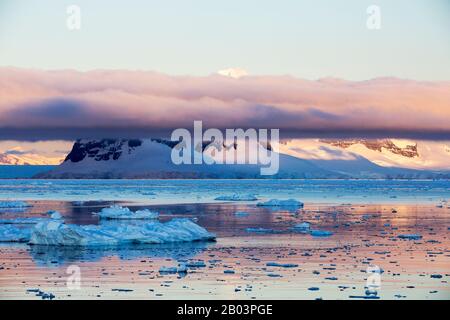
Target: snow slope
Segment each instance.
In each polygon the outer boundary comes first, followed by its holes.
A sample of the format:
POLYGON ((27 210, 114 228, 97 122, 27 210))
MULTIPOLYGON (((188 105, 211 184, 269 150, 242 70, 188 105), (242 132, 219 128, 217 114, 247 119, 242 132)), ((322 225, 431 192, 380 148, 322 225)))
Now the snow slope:
MULTIPOLYGON (((378 178, 412 178, 417 179, 450 177, 450 147, 444 142, 411 142, 403 140, 324 140, 312 139, 292 140, 281 143, 271 151, 263 150, 272 154, 277 150, 279 157, 279 172, 274 176, 262 176, 260 172, 261 164, 236 165, 224 164, 174 164, 171 159, 172 149, 176 143, 168 140, 160 139, 105 139, 101 140, 81 140, 77 141, 63 163, 50 171, 36 175, 37 178, 205 178, 378 178)), ((194 157, 198 157, 200 153, 193 151, 194 157)))
POLYGON ((383 167, 392 167, 422 170, 439 170, 450 171, 450 141, 416 141, 393 139, 385 139, 367 140, 361 139, 343 140, 297 139, 288 141, 280 145, 280 152, 304 159, 321 161, 332 160, 357 160, 363 158, 372 163, 383 167))
MULTIPOLYGON (((172 146, 167 140, 151 139, 143 139, 141 140, 101 140, 87 141, 83 140, 76 142, 72 151, 61 165, 50 171, 36 176, 40 178, 261 178, 260 171, 261 165, 257 164, 244 165, 240 164, 229 165, 223 164, 183 164, 177 165, 172 162, 171 157, 172 146)), ((336 177, 336 174, 325 169, 319 168, 307 160, 299 159, 289 155, 279 154, 280 170, 276 177, 285 178, 336 177)), ((265 176, 271 178, 274 176, 265 176)))

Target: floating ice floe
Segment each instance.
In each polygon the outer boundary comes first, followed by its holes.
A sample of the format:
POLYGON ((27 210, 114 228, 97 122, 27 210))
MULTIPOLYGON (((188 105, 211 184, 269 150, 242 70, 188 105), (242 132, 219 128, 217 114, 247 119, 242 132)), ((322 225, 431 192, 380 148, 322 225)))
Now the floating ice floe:
POLYGON ((266 266, 275 267, 292 268, 298 267, 298 264, 288 263, 269 262, 268 263, 267 261, 266 266))
POLYGON ((31 205, 24 201, 0 201, 0 209, 19 209, 31 207, 31 205))
POLYGON ((97 225, 69 225, 56 220, 39 223, 31 230, 30 244, 41 245, 70 246, 96 247, 97 246, 114 246, 132 244, 156 244, 201 241, 212 241, 216 239, 215 235, 188 219, 174 219, 168 222, 149 222, 138 225, 119 224, 97 225))
POLYGON ((0 242, 28 242, 30 238, 31 233, 31 229, 27 228, 20 228, 10 225, 0 225, 0 242))
POLYGON ((129 209, 130 208, 114 205, 108 208, 103 208, 100 213, 95 213, 102 219, 134 219, 138 220, 149 219, 154 219, 158 218, 159 214, 158 212, 147 210, 149 209, 139 210, 134 212, 129 209))
POLYGON ((301 202, 294 199, 281 200, 277 199, 272 199, 270 200, 265 202, 261 202, 257 203, 257 206, 261 206, 278 207, 303 207, 304 205, 305 204, 301 202))
POLYGON ((5 219, 0 219, 0 225, 3 224, 9 224, 30 225, 34 225, 40 223, 54 220, 58 220, 62 219, 62 217, 60 213, 56 211, 54 211, 50 216, 50 218, 39 218, 41 217, 35 218, 25 218, 5 219))
POLYGON ((311 230, 310 233, 312 236, 317 237, 327 237, 332 235, 334 234, 330 231, 320 230, 311 230))
POLYGON ((187 273, 187 266, 184 264, 179 264, 178 267, 167 267, 163 266, 159 269, 159 273, 162 274, 170 274, 183 273, 187 273))
POLYGON ((193 268, 201 268, 206 267, 206 265, 204 261, 203 260, 200 260, 196 261, 190 261, 185 264, 186 267, 193 268))
POLYGON ((294 231, 302 232, 304 233, 309 232, 310 228, 310 223, 306 222, 302 222, 302 223, 295 225, 293 228, 294 231))
POLYGON ((230 195, 225 195, 216 197, 215 200, 222 201, 254 201, 258 200, 256 196, 255 195, 247 194, 234 194, 230 195))
POLYGON ((398 238, 402 239, 411 240, 418 240, 422 238, 422 236, 418 234, 401 234, 397 236, 399 237, 398 238))

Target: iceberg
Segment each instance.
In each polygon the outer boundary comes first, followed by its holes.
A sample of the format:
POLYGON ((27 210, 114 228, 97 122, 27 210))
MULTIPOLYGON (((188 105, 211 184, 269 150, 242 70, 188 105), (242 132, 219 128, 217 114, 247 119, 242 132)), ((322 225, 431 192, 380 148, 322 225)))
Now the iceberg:
POLYGON ((254 201, 258 200, 256 196, 254 195, 249 194, 245 195, 239 194, 231 194, 233 195, 229 195, 219 196, 217 197, 213 200, 224 201, 254 201))
POLYGON ((303 207, 304 205, 305 204, 301 202, 294 199, 281 200, 277 199, 272 199, 270 200, 265 202, 261 202, 257 203, 257 206, 279 207, 303 207))
POLYGON ((30 238, 31 232, 32 231, 28 228, 20 228, 10 225, 0 225, 0 242, 28 242, 30 238))
POLYGON ((123 207, 116 205, 114 205, 108 208, 103 208, 100 213, 95 213, 102 219, 125 219, 123 220, 132 219, 140 220, 147 219, 154 219, 158 218, 159 214, 158 212, 147 210, 149 209, 140 210, 133 212, 129 208, 123 207))
POLYGON ((92 247, 105 246, 115 246, 131 244, 156 244, 186 242, 197 241, 214 241, 216 236, 197 224, 188 219, 174 219, 168 222, 150 222, 139 225, 118 224, 98 225, 69 225, 57 220, 38 223, 31 231, 30 244, 37 245, 70 246, 92 247))

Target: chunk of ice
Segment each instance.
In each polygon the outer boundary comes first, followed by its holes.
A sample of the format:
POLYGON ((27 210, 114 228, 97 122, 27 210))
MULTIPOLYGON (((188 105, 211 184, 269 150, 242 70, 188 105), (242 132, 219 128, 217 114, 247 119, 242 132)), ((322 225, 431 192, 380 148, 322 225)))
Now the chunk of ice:
POLYGON ((411 240, 418 240, 422 238, 422 236, 418 234, 401 234, 397 236, 399 237, 398 238, 402 239, 411 240))
POLYGON ((302 222, 302 223, 296 225, 292 228, 296 231, 305 232, 308 232, 310 229, 310 223, 306 222, 302 222))
POLYGON ((267 261, 266 266, 275 267, 292 268, 298 267, 298 264, 288 263, 269 262, 268 263, 267 261))
POLYGON ((327 237, 332 235, 333 233, 329 231, 321 230, 311 230, 310 233, 312 236, 317 237, 327 237))
POLYGON ((114 205, 108 208, 103 208, 97 215, 102 219, 134 219, 138 220, 149 219, 155 219, 159 216, 158 212, 147 210, 149 209, 140 210, 133 212, 128 208, 114 205))
POLYGON ((0 242, 28 242, 30 238, 31 232, 32 231, 28 228, 20 228, 10 225, 0 225, 0 242))
POLYGON ((56 220, 38 223, 32 230, 29 244, 44 245, 69 246, 88 246, 92 247, 101 246, 114 246, 130 244, 155 244, 215 240, 215 235, 188 219, 174 219, 170 221, 162 223, 158 222, 150 222, 139 225, 118 224, 98 225, 69 225, 56 220))

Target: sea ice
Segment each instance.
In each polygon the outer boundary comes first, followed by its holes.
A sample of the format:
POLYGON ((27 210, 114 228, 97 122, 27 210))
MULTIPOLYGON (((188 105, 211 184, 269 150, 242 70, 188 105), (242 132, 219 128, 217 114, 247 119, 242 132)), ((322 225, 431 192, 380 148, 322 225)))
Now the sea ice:
POLYGON ((158 212, 147 210, 149 209, 139 210, 134 212, 129 209, 130 208, 114 205, 108 208, 103 208, 100 213, 95 213, 102 219, 134 219, 138 220, 147 219, 155 219, 159 216, 158 212))
POLYGON ((139 225, 118 224, 98 225, 69 225, 56 220, 39 223, 31 230, 30 244, 43 245, 70 246, 87 246, 91 247, 102 246, 114 246, 130 244, 155 244, 185 242, 198 241, 210 241, 215 240, 215 235, 188 219, 174 219, 168 222, 150 222, 139 225))
POLYGON ((28 225, 32 224, 33 225, 43 222, 51 221, 54 220, 58 220, 62 219, 62 217, 60 213, 56 211, 52 211, 52 213, 49 218, 39 218, 41 217, 35 218, 25 218, 5 219, 0 219, 0 224, 13 224, 28 225))
POLYGON ((160 266, 159 273, 164 274, 173 274, 177 273, 177 267, 170 267, 162 266, 161 268, 160 266))
POLYGON ((333 233, 329 231, 319 230, 311 230, 310 233, 312 236, 317 237, 327 237, 332 235, 333 233))
POLYGON ((187 273, 187 266, 183 263, 181 263, 177 266, 179 267, 167 267, 163 266, 159 269, 159 273, 162 274, 168 274, 183 273, 187 273))
POLYGON ((275 267, 291 268, 298 267, 298 264, 288 263, 269 262, 268 263, 267 261, 266 266, 275 267))
POLYGON ((258 200, 256 196, 254 195, 248 194, 244 195, 240 194, 231 194, 233 195, 228 195, 220 196, 216 197, 215 200, 224 201, 253 201, 258 200))
POLYGON ((28 228, 20 228, 10 225, 0 225, 0 242, 28 242, 30 238, 31 232, 32 231, 28 228))
POLYGON ((206 265, 204 261, 200 260, 196 261, 190 261, 185 264, 186 267, 193 268, 201 268, 206 267, 206 265))
POLYGON ((303 232, 309 232, 310 228, 310 223, 306 222, 302 222, 302 223, 296 225, 292 228, 296 231, 303 232))
POLYGON ((402 239, 413 240, 418 240, 422 238, 422 236, 418 234, 401 234, 397 236, 399 237, 398 238, 402 239))
POLYGON ((294 199, 281 200, 277 199, 272 199, 270 200, 265 202, 261 202, 257 203, 257 206, 261 206, 280 207, 303 207, 304 205, 305 204, 301 202, 294 199))

